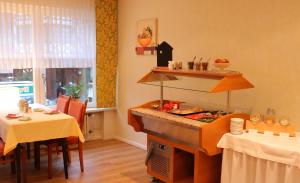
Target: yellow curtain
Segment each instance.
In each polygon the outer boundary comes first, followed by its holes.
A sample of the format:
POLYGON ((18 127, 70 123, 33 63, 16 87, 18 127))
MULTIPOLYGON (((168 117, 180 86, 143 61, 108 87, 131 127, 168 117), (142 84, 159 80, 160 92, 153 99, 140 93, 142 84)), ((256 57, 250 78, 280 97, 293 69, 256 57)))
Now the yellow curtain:
POLYGON ((117 0, 95 0, 96 8, 96 81, 97 107, 106 108, 111 107, 115 107, 116 103, 116 78, 117 56, 117 0))

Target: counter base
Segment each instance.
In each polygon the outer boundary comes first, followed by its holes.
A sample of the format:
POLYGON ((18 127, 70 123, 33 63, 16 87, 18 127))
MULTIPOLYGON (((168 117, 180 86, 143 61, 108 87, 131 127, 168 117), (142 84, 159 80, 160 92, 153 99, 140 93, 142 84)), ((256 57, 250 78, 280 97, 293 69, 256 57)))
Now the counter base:
POLYGON ((176 143, 167 139, 162 138, 154 135, 149 134, 147 135, 148 145, 148 151, 152 151, 149 160, 147 164, 147 170, 148 174, 158 179, 168 183, 220 183, 221 168, 221 164, 222 158, 220 154, 213 156, 208 156, 203 152, 196 148, 176 143))

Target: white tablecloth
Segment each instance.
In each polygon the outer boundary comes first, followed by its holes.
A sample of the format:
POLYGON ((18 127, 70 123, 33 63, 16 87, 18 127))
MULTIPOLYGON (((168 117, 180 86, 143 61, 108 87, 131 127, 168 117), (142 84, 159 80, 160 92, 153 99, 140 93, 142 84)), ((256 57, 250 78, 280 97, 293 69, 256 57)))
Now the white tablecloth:
POLYGON ((224 149, 223 153, 222 170, 221 182, 224 183, 296 183, 300 182, 300 138, 294 138, 274 136, 266 136, 262 134, 251 134, 245 133, 241 135, 226 134, 222 137, 217 146, 224 149))
POLYGON ((81 142, 85 140, 77 122, 75 118, 71 116, 62 113, 49 115, 42 112, 34 112, 30 113, 23 114, 29 117, 33 120, 27 121, 20 121, 17 119, 7 119, 4 114, 0 114, 0 136, 5 143, 4 155, 5 154, 12 150, 16 147, 18 143, 22 143, 39 141, 52 139, 61 138, 72 136, 78 136, 81 142))

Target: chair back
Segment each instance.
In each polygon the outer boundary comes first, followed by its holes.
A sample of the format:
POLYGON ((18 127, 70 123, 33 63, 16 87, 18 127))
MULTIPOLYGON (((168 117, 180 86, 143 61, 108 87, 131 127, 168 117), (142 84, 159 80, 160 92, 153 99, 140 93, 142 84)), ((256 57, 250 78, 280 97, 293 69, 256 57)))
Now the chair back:
MULTIPOLYGON (((0 137, 0 158, 3 156, 4 156, 4 143, 0 137)), ((0 160, 0 161, 1 161, 2 160, 0 160)))
POLYGON ((56 110, 61 111, 59 112, 67 113, 68 111, 69 104, 70 100, 70 96, 60 95, 57 100, 56 110))
POLYGON ((87 102, 89 101, 85 100, 85 102, 81 102, 78 100, 72 98, 70 101, 69 106, 69 108, 67 114, 73 116, 77 121, 79 125, 81 130, 83 130, 84 124, 84 118, 86 110, 87 102))

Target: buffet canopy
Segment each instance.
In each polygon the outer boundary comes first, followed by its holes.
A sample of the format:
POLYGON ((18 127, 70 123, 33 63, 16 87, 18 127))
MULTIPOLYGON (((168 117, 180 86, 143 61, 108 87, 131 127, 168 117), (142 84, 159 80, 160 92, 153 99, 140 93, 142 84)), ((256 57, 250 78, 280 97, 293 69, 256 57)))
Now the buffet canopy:
POLYGON ((217 84, 211 88, 209 92, 213 93, 220 92, 228 91, 245 89, 252 88, 255 86, 247 80, 243 76, 240 72, 232 71, 204 71, 182 70, 169 70, 168 68, 162 67, 157 67, 151 70, 151 71, 138 81, 138 83, 158 82, 167 81, 178 80, 177 76, 193 77, 207 79, 211 79, 218 80, 217 84))

